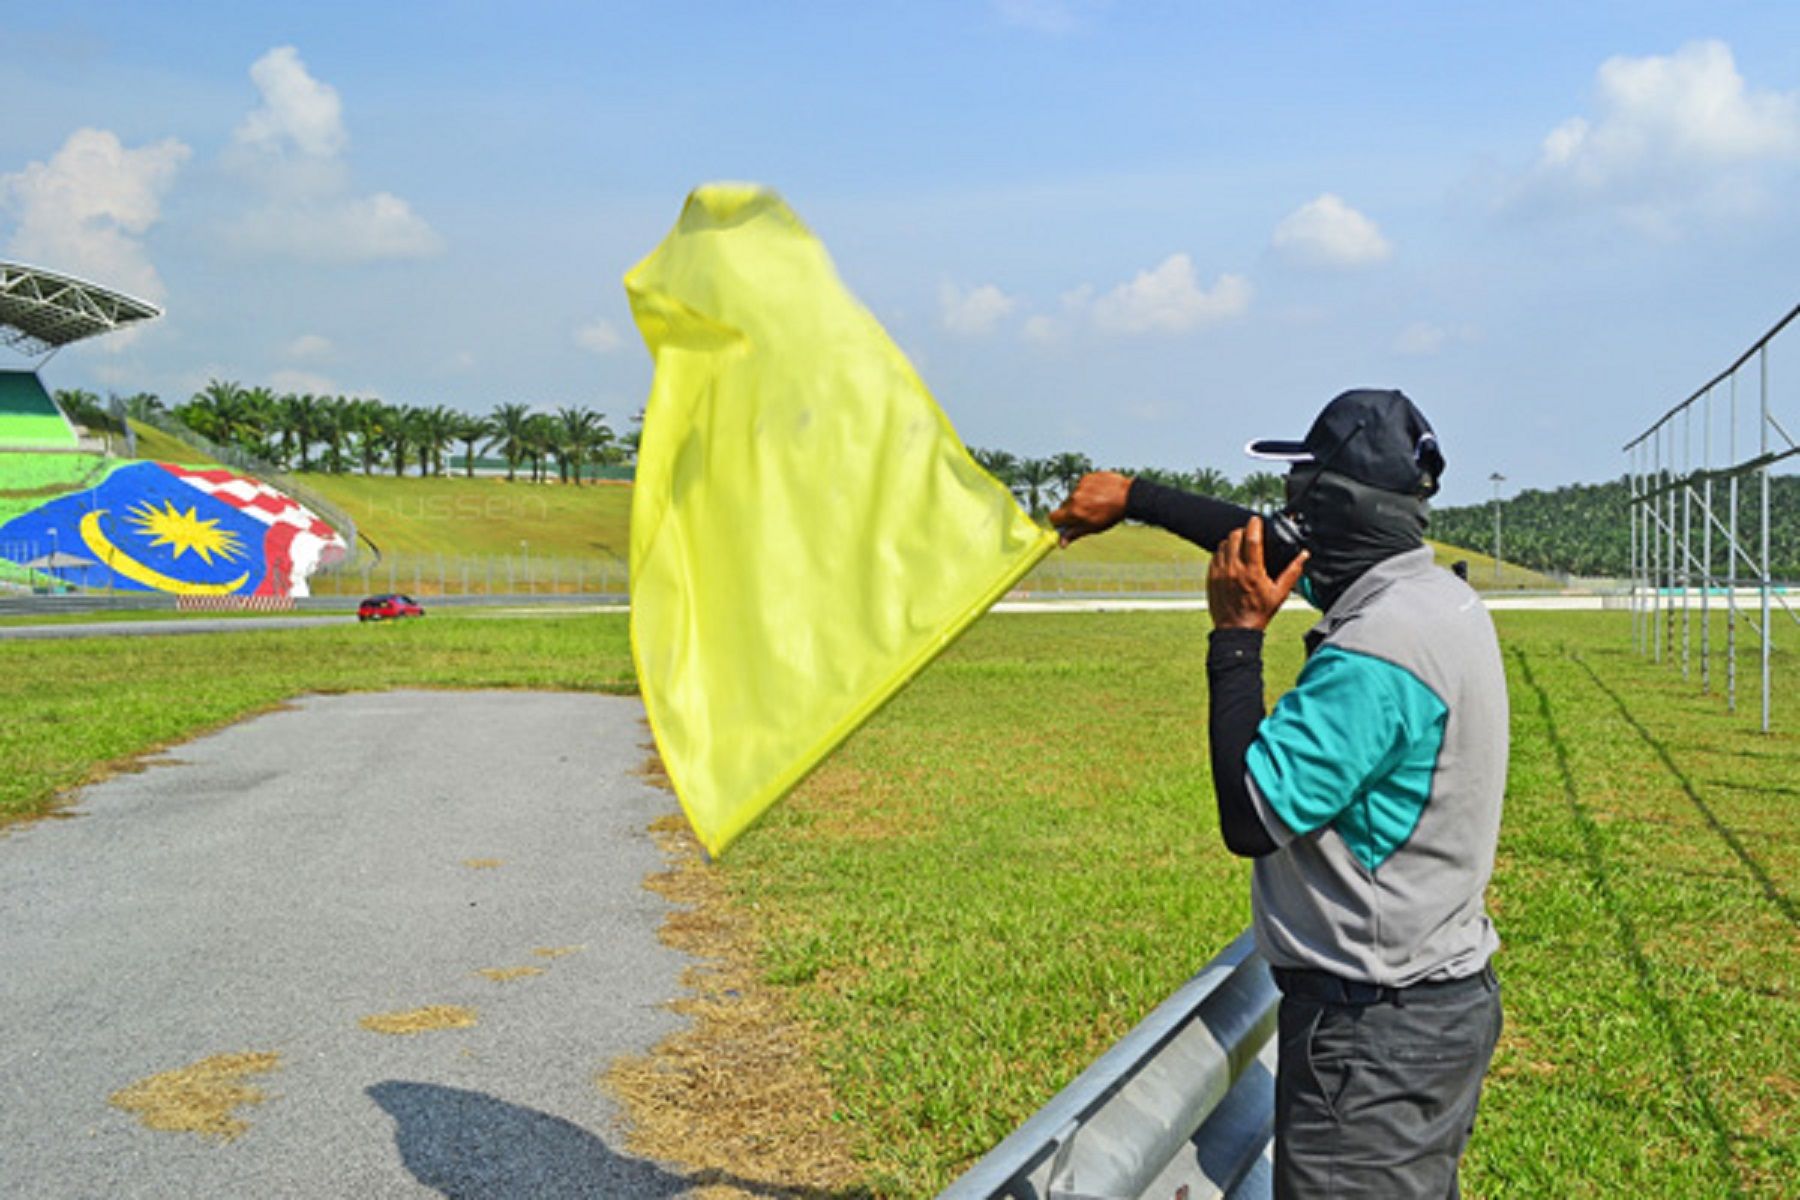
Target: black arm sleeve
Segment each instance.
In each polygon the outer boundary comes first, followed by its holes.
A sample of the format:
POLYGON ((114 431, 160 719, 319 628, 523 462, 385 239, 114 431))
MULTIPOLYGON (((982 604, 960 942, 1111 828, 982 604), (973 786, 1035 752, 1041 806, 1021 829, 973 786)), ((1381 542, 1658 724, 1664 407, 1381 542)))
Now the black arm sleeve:
POLYGON ((1228 502, 1175 489, 1141 478, 1132 481, 1128 494, 1126 517, 1157 526, 1212 552, 1232 530, 1242 527, 1254 513, 1249 509, 1228 502))
POLYGON ((1229 851, 1244 857, 1259 857, 1278 849, 1254 807, 1246 781, 1246 754, 1264 714, 1261 650, 1264 636, 1260 630, 1222 629, 1211 632, 1207 665, 1210 700, 1209 734, 1212 771, 1221 831, 1229 851))
MULTIPOLYGON (((1228 502, 1171 488, 1142 478, 1133 479, 1128 492, 1126 517, 1161 528, 1195 544, 1210 553, 1234 530, 1243 527, 1256 512, 1228 502)), ((1265 568, 1272 577, 1280 574, 1298 553, 1299 544, 1282 532, 1288 525, 1282 517, 1272 517, 1265 521, 1265 568)))

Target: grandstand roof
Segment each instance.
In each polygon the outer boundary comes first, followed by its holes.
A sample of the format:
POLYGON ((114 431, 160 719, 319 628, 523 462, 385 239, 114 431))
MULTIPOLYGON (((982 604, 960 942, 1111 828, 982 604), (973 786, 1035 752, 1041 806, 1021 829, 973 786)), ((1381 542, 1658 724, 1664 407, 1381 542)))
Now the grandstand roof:
POLYGON ((27 354, 39 354, 88 337, 102 334, 161 315, 161 310, 154 305, 87 282, 29 266, 0 262, 0 344, 11 346, 27 354))

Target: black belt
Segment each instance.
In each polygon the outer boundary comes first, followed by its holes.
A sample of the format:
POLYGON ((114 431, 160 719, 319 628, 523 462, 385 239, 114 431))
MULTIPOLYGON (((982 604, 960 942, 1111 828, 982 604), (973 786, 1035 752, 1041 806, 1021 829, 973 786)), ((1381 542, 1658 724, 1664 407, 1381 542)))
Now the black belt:
POLYGON ((1346 979, 1318 969, 1271 967, 1271 975, 1284 996, 1350 1006, 1363 1006, 1382 1003, 1404 1004, 1411 998, 1454 995, 1460 992, 1497 988, 1497 979, 1490 963, 1474 974, 1451 979, 1419 982, 1405 987, 1396 987, 1346 979))

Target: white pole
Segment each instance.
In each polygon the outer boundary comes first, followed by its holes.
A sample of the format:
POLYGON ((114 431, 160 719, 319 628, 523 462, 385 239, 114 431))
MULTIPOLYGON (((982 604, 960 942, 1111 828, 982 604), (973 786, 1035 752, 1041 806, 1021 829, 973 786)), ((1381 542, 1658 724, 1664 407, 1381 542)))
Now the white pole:
POLYGON ((1727 676, 1728 710, 1735 713, 1737 694, 1737 619, 1736 588, 1739 558, 1738 525, 1739 499, 1737 465, 1737 375, 1734 371, 1731 378, 1730 397, 1730 422, 1727 454, 1735 470, 1729 480, 1729 545, 1727 580, 1727 676))
MULTIPOLYGON (((1771 658, 1772 628, 1770 622, 1771 576, 1770 545, 1770 474, 1766 461, 1761 468, 1761 581, 1760 596, 1761 618, 1762 729, 1766 734, 1770 728, 1771 706, 1771 658)), ((1769 451, 1769 401, 1767 344, 1759 353, 1760 375, 1760 453, 1766 457, 1769 451)))
POLYGON ((1712 388, 1706 391, 1704 406, 1703 468, 1707 473, 1702 507, 1703 513, 1702 589, 1700 599, 1701 641, 1701 667, 1703 692, 1711 692, 1709 596, 1712 586, 1713 559, 1712 554, 1713 493, 1711 476, 1712 416, 1712 388))
POLYGON ((1692 406, 1683 410, 1681 511, 1682 515, 1681 555, 1678 561, 1681 589, 1682 633, 1682 672, 1684 681, 1691 678, 1690 667, 1692 636, 1689 594, 1691 579, 1691 503, 1692 497, 1691 474, 1691 416, 1692 406))

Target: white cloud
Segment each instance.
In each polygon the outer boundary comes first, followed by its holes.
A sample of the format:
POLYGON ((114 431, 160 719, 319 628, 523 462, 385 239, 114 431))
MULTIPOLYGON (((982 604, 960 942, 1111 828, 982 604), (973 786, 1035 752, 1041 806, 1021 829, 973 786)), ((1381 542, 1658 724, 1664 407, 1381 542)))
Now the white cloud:
POLYGON ((293 46, 269 50, 249 71, 263 102, 238 125, 227 163, 262 191, 266 199, 231 228, 232 239, 252 253, 285 256, 308 261, 357 262, 430 257, 442 251, 442 239, 406 200, 387 191, 355 196, 343 155, 349 141, 337 90, 311 76, 293 46))
POLYGON ((258 252, 283 255, 314 262, 346 263, 431 257, 443 249, 440 237, 399 198, 383 192, 370 196, 317 204, 276 200, 240 219, 234 231, 239 244, 258 252))
POLYGON ((338 390, 332 379, 315 373, 294 369, 279 369, 269 376, 268 387, 278 395, 336 395, 338 390))
POLYGON ((617 350, 624 342, 615 325, 603 318, 598 318, 574 331, 574 340, 577 345, 594 353, 604 355, 617 350))
POLYGON ((1016 308, 1017 301, 992 284, 984 284, 966 291, 953 284, 944 283, 939 292, 940 318, 945 329, 959 336, 978 337, 992 334, 1002 320, 1016 308))
POLYGON ((1399 353, 1410 356, 1429 356, 1438 352, 1449 339, 1449 333, 1441 327, 1423 321, 1410 324, 1396 339, 1395 350, 1399 353))
POLYGON ((1408 357, 1427 357, 1435 355, 1451 345, 1472 343, 1480 340, 1479 330, 1472 326, 1444 327, 1428 321, 1418 321, 1407 326, 1394 341, 1394 351, 1408 357))
POLYGON ((1280 222, 1273 233, 1272 243, 1277 252, 1291 261, 1309 266, 1354 267, 1383 261, 1391 255, 1392 248, 1374 221, 1347 204, 1338 195, 1328 192, 1303 205, 1280 222))
POLYGON ((343 122, 341 101, 335 89, 311 77, 294 46, 281 46, 270 51, 250 67, 250 74, 262 97, 264 104, 247 115, 234 134, 238 142, 283 153, 290 146, 307 155, 328 158, 341 154, 349 142, 343 122))
POLYGON ((1042 345, 1052 344, 1062 339, 1066 330, 1065 324, 1052 317, 1040 314, 1032 316, 1024 322, 1020 335, 1024 340, 1042 345))
POLYGON ((1059 36, 1075 33, 1085 25, 1091 12, 1101 6, 1096 0, 992 0, 994 8, 1005 23, 1037 33, 1059 36))
MULTIPOLYGON (((0 176, 0 206, 17 215, 17 225, 6 247, 11 255, 48 269, 91 279, 96 283, 155 301, 163 299, 165 288, 142 243, 142 237, 161 217, 161 200, 191 150, 174 138, 129 150, 109 131, 85 128, 73 132, 49 162, 33 162, 17 173, 0 176)), ((132 330, 105 340, 116 349, 136 330, 132 330)))
POLYGON ((321 360, 329 358, 333 353, 335 348, 330 340, 321 335, 309 333, 296 338, 285 348, 285 355, 291 359, 302 360, 321 360))
POLYGON ((1730 47, 1719 40, 1689 42, 1670 56, 1612 57, 1597 71, 1594 113, 1565 119, 1544 138, 1535 165, 1518 184, 1511 203, 1528 206, 1574 201, 1606 203, 1645 228, 1671 232, 1678 218, 1691 210, 1736 211, 1760 200, 1768 167, 1800 161, 1800 93, 1751 90, 1736 66, 1730 47))
POLYGON ((1154 333, 1181 334, 1208 323, 1240 315, 1248 309, 1252 288, 1244 277, 1228 274, 1220 275, 1209 291, 1199 286, 1190 256, 1178 252, 1153 269, 1140 272, 1134 279, 1093 300, 1090 312, 1096 326, 1106 332, 1130 334, 1154 333))

